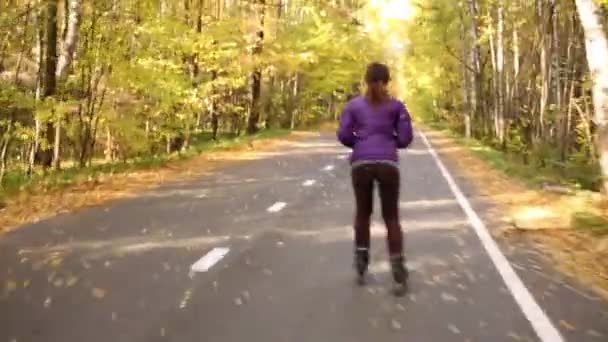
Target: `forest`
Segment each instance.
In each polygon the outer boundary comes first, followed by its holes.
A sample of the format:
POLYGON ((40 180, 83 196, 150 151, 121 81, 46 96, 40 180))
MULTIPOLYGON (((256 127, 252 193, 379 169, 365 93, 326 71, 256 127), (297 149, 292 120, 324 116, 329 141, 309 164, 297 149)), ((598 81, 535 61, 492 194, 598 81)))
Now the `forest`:
POLYGON ((449 128, 467 138, 474 139, 501 152, 504 157, 536 170, 549 172, 565 184, 594 191, 608 190, 608 137, 607 121, 608 55, 605 30, 606 0, 439 0, 435 1, 327 0, 1 0, 0 7, 0 181, 4 190, 18 189, 40 177, 65 170, 90 168, 100 164, 124 163, 186 151, 205 141, 214 141, 276 129, 293 129, 336 120, 346 99, 360 89, 363 66, 374 59, 388 63, 393 70, 396 94, 405 100, 415 119, 449 128))
POLYGON ((606 109, 606 92, 608 79, 605 24, 606 14, 605 1, 585 0, 476 0, 457 1, 442 0, 421 3, 408 36, 409 42, 406 73, 410 102, 416 106, 415 112, 425 116, 427 120, 448 126, 463 136, 475 139, 502 152, 504 156, 535 171, 553 173, 557 181, 584 189, 596 191, 608 189, 608 137, 606 109))
POLYGON ((374 49, 369 35, 355 14, 360 5, 356 1, 266 0, 1 0, 0 5, 0 181, 4 189, 19 189, 36 179, 65 170, 90 168, 100 164, 121 163, 185 151, 204 141, 216 141, 242 135, 254 135, 263 130, 305 127, 336 118, 347 95, 357 88, 361 72, 366 62, 379 56, 381 48, 374 49))

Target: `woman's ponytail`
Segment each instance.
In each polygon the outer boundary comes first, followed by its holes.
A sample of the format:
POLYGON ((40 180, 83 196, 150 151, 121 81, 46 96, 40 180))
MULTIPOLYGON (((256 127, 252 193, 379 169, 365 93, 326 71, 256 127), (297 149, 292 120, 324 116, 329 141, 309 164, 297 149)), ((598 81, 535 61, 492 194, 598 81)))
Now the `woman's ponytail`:
POLYGON ((386 65, 379 63, 370 63, 367 68, 365 79, 367 87, 366 92, 366 96, 372 104, 378 104, 382 102, 388 98, 388 94, 387 85, 390 80, 390 75, 388 67, 386 65))

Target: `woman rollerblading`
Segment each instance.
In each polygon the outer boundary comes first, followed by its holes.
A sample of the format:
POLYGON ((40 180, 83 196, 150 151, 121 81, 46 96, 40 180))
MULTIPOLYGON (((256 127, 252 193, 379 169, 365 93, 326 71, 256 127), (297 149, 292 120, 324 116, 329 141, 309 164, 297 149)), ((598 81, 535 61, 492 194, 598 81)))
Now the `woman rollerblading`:
POLYGON ((410 115, 402 102, 390 96, 387 87, 390 80, 389 67, 379 63, 373 63, 368 66, 365 77, 367 89, 364 95, 353 98, 346 104, 340 119, 340 126, 336 136, 342 144, 352 149, 351 160, 351 175, 356 204, 356 210, 354 223, 355 247, 355 266, 359 283, 363 285, 369 262, 370 234, 370 222, 373 206, 373 196, 374 184, 378 184, 383 217, 387 230, 387 241, 394 284, 394 294, 399 295, 404 294, 407 286, 408 273, 403 252, 402 232, 399 217, 399 198, 400 176, 398 160, 398 149, 407 148, 411 143, 413 135, 410 115))

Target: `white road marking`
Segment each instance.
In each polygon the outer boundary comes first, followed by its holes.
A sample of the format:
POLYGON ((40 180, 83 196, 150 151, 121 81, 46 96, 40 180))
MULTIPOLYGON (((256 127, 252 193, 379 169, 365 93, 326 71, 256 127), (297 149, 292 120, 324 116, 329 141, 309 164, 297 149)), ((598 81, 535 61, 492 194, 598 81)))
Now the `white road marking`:
POLYGON ((547 315, 535 300, 532 295, 521 280, 488 231, 487 227, 474 210, 460 189, 434 149, 424 134, 420 131, 420 135, 450 188, 470 222, 475 232, 507 287, 523 313, 542 342, 565 342, 563 337, 547 315))
POLYGON ((266 210, 271 213, 275 213, 281 211, 286 205, 286 203, 284 202, 277 202, 275 203, 266 210))
POLYGON ((230 248, 219 247, 221 248, 215 248, 213 249, 193 264, 192 263, 191 270, 193 272, 206 272, 224 257, 228 254, 230 248))
POLYGON ((334 165, 328 165, 324 167, 323 170, 324 171, 330 171, 334 170, 335 166, 334 168, 334 165))
POLYGON ((311 180, 307 180, 302 183, 303 186, 308 187, 309 187, 315 184, 316 182, 316 180, 315 180, 309 179, 311 180))
POLYGON ((342 160, 344 160, 348 158, 348 155, 339 155, 337 158, 337 159, 342 160))

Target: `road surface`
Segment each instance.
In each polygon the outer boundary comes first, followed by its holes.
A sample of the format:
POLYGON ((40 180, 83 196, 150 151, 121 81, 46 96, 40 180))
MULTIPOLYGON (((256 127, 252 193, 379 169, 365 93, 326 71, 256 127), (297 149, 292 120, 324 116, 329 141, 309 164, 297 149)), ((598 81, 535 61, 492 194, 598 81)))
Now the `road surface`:
POLYGON ((475 195, 475 189, 448 164, 443 164, 418 133, 411 149, 402 153, 402 183, 401 210, 409 268, 413 269, 409 294, 401 299, 391 295, 383 227, 376 208, 374 216, 370 285, 357 287, 352 266, 352 234, 350 228, 353 209, 346 150, 338 145, 331 133, 323 133, 262 155, 259 159, 232 165, 202 179, 163 186, 133 199, 120 200, 106 206, 66 214, 16 230, 0 239, 0 341, 80 342, 243 341, 335 342, 374 341, 452 342, 457 341, 525 341, 560 342, 608 341, 608 304, 576 283, 553 270, 526 245, 497 245, 488 233, 494 227, 488 204, 475 195))

